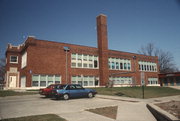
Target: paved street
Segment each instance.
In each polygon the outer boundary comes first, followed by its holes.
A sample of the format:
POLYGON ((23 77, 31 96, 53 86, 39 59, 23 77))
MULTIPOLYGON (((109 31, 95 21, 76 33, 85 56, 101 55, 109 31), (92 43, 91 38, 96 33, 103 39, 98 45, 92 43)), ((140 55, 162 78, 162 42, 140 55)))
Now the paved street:
POLYGON ((83 120, 90 121, 112 121, 114 120, 97 114, 95 114, 84 110, 94 108, 112 106, 118 106, 118 112, 116 121, 156 121, 155 119, 146 107, 146 104, 149 103, 160 101, 175 100, 180 100, 180 96, 165 97, 161 98, 149 99, 141 100, 143 99, 136 99, 124 97, 119 97, 109 96, 97 95, 95 98, 91 99, 86 98, 76 99, 71 99, 67 101, 61 100, 55 100, 47 98, 42 97, 44 96, 36 95, 30 95, 26 96, 13 96, 0 98, 0 119, 9 118, 27 116, 31 115, 48 114, 56 114, 68 120, 69 121, 85 121, 83 120))

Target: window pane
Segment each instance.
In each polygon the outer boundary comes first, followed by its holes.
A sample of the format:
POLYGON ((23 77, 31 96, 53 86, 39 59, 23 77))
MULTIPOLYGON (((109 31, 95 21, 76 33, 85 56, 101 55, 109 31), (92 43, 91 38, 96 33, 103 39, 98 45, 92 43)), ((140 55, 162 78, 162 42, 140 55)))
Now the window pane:
POLYGON ((38 87, 38 81, 32 81, 32 86, 37 87, 38 87))
POLYGON ((94 60, 98 60, 97 56, 94 56, 94 60))
POLYGON ((92 61, 93 56, 89 56, 89 61, 92 61))
POLYGON ((116 69, 119 69, 119 64, 120 63, 116 62, 116 69))
POLYGON ((112 69, 115 69, 115 64, 116 63, 112 62, 112 69))
POLYGON ((55 81, 55 84, 60 84, 60 81, 55 81))
POLYGON ((87 63, 84 63, 83 66, 85 68, 87 68, 87 63))
POLYGON ((83 60, 86 61, 87 61, 87 55, 83 55, 83 60))
POLYGON ((149 65, 147 65, 147 71, 149 71, 149 65))
POLYGON ((142 65, 141 69, 144 70, 144 66, 142 64, 141 67, 142 65))
POLYGON ((89 86, 94 86, 93 81, 89 81, 89 86))
POLYGON ((32 77, 32 81, 39 81, 39 75, 33 75, 32 77))
POLYGON ((82 67, 82 63, 78 63, 78 67, 82 67))
POLYGON ((40 84, 40 86, 46 86, 46 81, 41 81, 40 84))
POLYGON ((89 64, 89 68, 93 68, 93 64, 89 64))
POLYGON ((53 81, 53 76, 52 75, 48 75, 48 81, 53 81))
POLYGON ((94 60, 94 68, 97 68, 98 67, 97 60, 94 60))
POLYGON ((124 63, 124 69, 127 69, 127 65, 128 64, 124 63))
POLYGON ((17 61, 17 56, 10 56, 10 62, 12 62, 16 63, 17 61))
POLYGON ((123 69, 123 63, 120 63, 120 69, 123 69))
POLYGON ((144 65, 144 69, 146 72, 146 65, 144 65))
POLYGON ((78 55, 78 60, 82 60, 82 55, 78 55))
POLYGON ((74 67, 76 67, 76 63, 72 62, 71 66, 74 67))
POLYGON ((84 76, 84 81, 88 81, 88 76, 84 76))
POLYGON ((84 86, 88 86, 88 81, 84 81, 84 86))
POLYGON ((76 54, 72 54, 71 57, 72 60, 76 60, 76 54))
POLYGON ((152 66, 152 71, 154 71, 154 66, 152 66))
POLYGON ((82 81, 78 81, 78 84, 82 85, 82 81))
POLYGON ((74 81, 76 81, 76 76, 72 76, 71 80, 74 81))
POLYGON ((128 70, 132 69, 131 68, 131 66, 129 62, 128 64, 128 70))
POLYGON ((46 81, 46 76, 44 75, 40 75, 40 81, 46 81))
POLYGON ((90 76, 89 79, 90 81, 94 81, 94 77, 92 76, 90 76))
POLYGON ((152 66, 150 64, 150 71, 152 71, 152 67, 151 69, 152 66))
POLYGON ((55 77, 55 81, 60 81, 60 76, 56 75, 55 77))

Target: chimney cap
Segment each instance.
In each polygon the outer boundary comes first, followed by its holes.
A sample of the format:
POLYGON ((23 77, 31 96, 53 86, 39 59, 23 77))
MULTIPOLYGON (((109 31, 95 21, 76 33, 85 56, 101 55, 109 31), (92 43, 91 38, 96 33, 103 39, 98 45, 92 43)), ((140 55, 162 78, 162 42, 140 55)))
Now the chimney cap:
POLYGON ((104 14, 100 14, 96 17, 103 16, 108 17, 104 14))

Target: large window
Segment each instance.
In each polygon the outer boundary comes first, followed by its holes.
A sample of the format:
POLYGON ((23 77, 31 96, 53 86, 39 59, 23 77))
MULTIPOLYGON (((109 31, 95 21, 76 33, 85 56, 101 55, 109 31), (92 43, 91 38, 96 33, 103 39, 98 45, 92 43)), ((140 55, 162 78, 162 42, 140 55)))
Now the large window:
POLYGON ((99 63, 98 65, 99 60, 98 62, 98 56, 91 55, 83 54, 72 53, 71 56, 71 67, 74 68, 89 68, 98 69, 99 63))
POLYGON ((57 83, 61 83, 61 76, 59 75, 32 75, 32 86, 35 87, 45 87, 51 84, 57 83))
POLYGON ((112 82, 116 85, 131 85, 132 83, 132 77, 109 77, 109 81, 114 81, 112 82))
POLYGON ((157 64, 152 62, 139 61, 138 64, 139 62, 139 70, 142 71, 155 72, 157 72, 157 64))
POLYGON ((40 78, 40 86, 42 87, 46 86, 46 75, 41 75, 40 78))
POLYGON ((53 84, 54 78, 54 76, 52 75, 48 75, 47 81, 49 81, 47 83, 49 84, 47 85, 53 84))
POLYGON ((114 58, 110 58, 108 59, 109 65, 109 69, 114 70, 131 70, 131 61, 126 59, 114 58))
POLYGON ((32 78, 32 86, 37 87, 39 86, 39 75, 33 75, 32 78))
POLYGON ((21 68, 24 68, 27 64, 27 52, 26 52, 22 55, 21 64, 21 68))
POLYGON ((18 56, 13 56, 15 55, 11 56, 10 57, 10 63, 18 63, 18 56))
POLYGON ((80 76, 72 76, 71 79, 71 83, 74 84, 79 84, 83 86, 95 86, 95 80, 97 79, 98 81, 98 77, 92 76, 86 76, 80 75, 82 76, 78 75, 80 76))
POLYGON ((158 78, 148 78, 148 85, 158 85, 158 78))

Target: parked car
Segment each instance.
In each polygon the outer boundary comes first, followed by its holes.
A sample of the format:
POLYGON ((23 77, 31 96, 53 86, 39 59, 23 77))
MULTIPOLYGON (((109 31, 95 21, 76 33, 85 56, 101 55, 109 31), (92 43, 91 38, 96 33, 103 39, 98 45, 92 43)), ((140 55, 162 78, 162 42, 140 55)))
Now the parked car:
POLYGON ((45 95, 47 97, 51 97, 51 93, 53 89, 54 89, 59 85, 61 84, 52 84, 50 85, 49 86, 45 88, 41 88, 39 91, 40 96, 41 95, 45 95))
POLYGON ((68 100, 70 98, 84 97, 88 97, 90 98, 94 97, 97 93, 96 90, 92 89, 86 89, 81 86, 82 85, 76 84, 68 84, 64 85, 58 86, 60 87, 52 90, 52 94, 56 99, 63 98, 64 100, 68 100))

